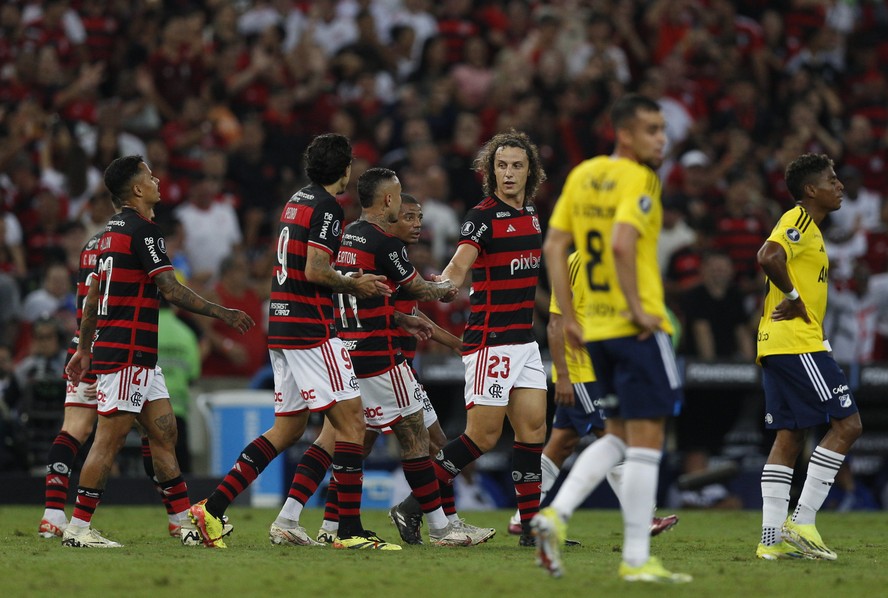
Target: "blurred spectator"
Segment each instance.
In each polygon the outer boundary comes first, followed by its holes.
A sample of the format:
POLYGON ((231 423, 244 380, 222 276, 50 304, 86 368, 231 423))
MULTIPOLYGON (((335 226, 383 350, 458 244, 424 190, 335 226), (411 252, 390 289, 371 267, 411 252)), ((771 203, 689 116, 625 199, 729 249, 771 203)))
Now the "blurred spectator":
POLYGON ((178 435, 176 447, 176 458, 183 473, 191 472, 191 456, 188 439, 188 420, 190 401, 190 385, 200 377, 201 371, 200 349, 197 337, 192 329, 177 317, 167 302, 162 299, 158 317, 158 366, 162 369, 170 400, 176 420, 178 435))
POLYGON ((103 185, 101 171, 90 164, 89 157, 72 134, 68 124, 55 118, 47 129, 40 149, 40 184, 58 196, 66 196, 68 200, 68 218, 78 218, 93 191, 103 185))
POLYGON ((853 275, 846 288, 838 289, 833 282, 829 295, 826 315, 824 319, 824 335, 830 342, 835 360, 843 364, 859 363, 867 364, 873 361, 878 331, 877 327, 879 320, 888 320, 888 274, 884 273, 874 276, 864 262, 857 262, 853 267, 853 275))
MULTIPOLYGON (((267 334, 263 326, 256 326, 243 335, 224 325, 218 326, 215 320, 210 323, 207 336, 211 349, 208 355, 204 358, 202 371, 204 376, 232 376, 251 377, 268 361, 267 334)), ((208 298, 235 309, 240 309, 252 317, 256 323, 264 321, 266 310, 250 279, 249 264, 242 253, 232 253, 221 262, 219 281, 214 287, 208 298)))
POLYGON ((673 256, 679 249, 692 245, 697 241, 697 233, 687 223, 685 217, 687 208, 683 198, 674 196, 664 198, 663 205, 662 229, 657 243, 657 258, 661 273, 665 276, 673 256))
POLYGON ((0 472, 20 467, 25 460, 23 439, 20 433, 20 421, 17 415, 17 409, 22 392, 14 375, 14 364, 12 352, 7 345, 0 344, 0 472))
POLYGON ((45 268, 40 287, 29 293, 25 296, 22 307, 22 317, 24 321, 33 323, 42 318, 56 318, 64 314, 59 312, 68 312, 69 317, 72 313, 76 318, 76 307, 70 272, 64 263, 51 263, 45 268))
POLYGON ((715 248, 725 252, 729 255, 733 263, 735 274, 735 282, 744 294, 760 290, 761 278, 756 259, 757 252, 768 235, 769 230, 763 222, 763 209, 756 179, 748 175, 741 175, 729 183, 725 193, 724 207, 720 215, 716 217, 713 242, 715 248))
POLYGON ((184 252, 192 269, 192 281, 197 284, 216 279, 219 274, 219 267, 225 257, 241 244, 242 238, 240 227, 231 196, 224 193, 219 178, 205 176, 191 185, 187 201, 175 209, 175 216, 182 223, 184 235, 184 252))

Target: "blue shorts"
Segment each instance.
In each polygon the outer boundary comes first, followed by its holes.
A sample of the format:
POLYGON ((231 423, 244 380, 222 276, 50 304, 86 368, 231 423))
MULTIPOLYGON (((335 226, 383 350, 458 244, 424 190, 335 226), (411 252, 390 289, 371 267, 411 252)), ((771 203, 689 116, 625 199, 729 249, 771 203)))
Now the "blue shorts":
POLYGON ((828 423, 832 419, 843 419, 859 411, 849 387, 844 373, 829 353, 823 351, 814 353, 770 355, 761 359, 766 410, 765 423, 767 429, 802 429, 828 423))
POLYGON ((601 390, 607 417, 618 417, 624 419, 646 419, 672 416, 682 400, 681 379, 675 360, 674 352, 669 336, 663 332, 658 332, 641 342, 634 336, 588 342, 587 346, 601 390))
POLYGON ((596 381, 584 383, 577 383, 573 384, 575 399, 575 403, 573 407, 557 406, 553 422, 553 428, 563 429, 574 428, 579 436, 583 437, 591 433, 593 429, 603 430, 605 416, 604 411, 600 404, 600 387, 596 381))

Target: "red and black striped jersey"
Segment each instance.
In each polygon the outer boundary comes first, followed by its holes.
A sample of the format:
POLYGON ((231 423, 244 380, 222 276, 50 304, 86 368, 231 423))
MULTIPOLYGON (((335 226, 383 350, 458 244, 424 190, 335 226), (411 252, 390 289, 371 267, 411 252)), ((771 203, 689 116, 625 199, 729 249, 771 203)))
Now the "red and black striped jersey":
MULTIPOLYGON (((414 335, 399 327, 395 329, 397 334, 401 351, 404 356, 411 364, 415 356, 418 342, 414 335)), ((413 316, 418 306, 417 300, 410 297, 403 291, 399 291, 395 296, 395 311, 413 316)))
MULTIPOLYGON (((350 353, 357 377, 366 378, 382 374, 404 361, 400 346, 400 336, 394 321, 395 302, 393 298, 380 296, 359 300, 352 295, 336 294, 338 312, 336 323, 339 336, 350 353)), ((336 262, 337 269, 345 274, 361 270, 365 273, 385 276, 393 292, 416 276, 417 272, 409 260, 405 244, 399 239, 385 232, 377 226, 365 220, 357 220, 346 228, 336 262)))
POLYGON ((526 201, 524 209, 517 210, 494 196, 485 199, 469 211, 461 229, 459 244, 469 244, 477 248, 479 253, 472 267, 471 311, 463 336, 463 353, 470 353, 486 346, 529 343, 535 340, 532 331, 535 294, 541 267, 541 230, 535 206, 532 201, 526 201))
POLYGON ((269 315, 268 347, 275 349, 306 349, 319 346, 336 334, 333 322, 333 303, 330 289, 308 281, 305 272, 308 246, 312 246, 329 254, 332 262, 338 252, 342 233, 343 210, 332 195, 319 185, 312 184, 296 192, 285 205, 281 213, 277 250, 277 261, 272 278, 269 315))
POLYGON ((166 251, 165 241, 157 224, 141 215, 134 209, 126 207, 110 219, 99 242, 96 270, 99 284, 98 319, 93 351, 92 371, 96 374, 106 374, 134 365, 152 368, 157 364, 159 291, 152 278, 160 273, 174 270, 166 251))
MULTIPOLYGON (((78 273, 76 294, 77 310, 76 314, 77 324, 77 329, 74 336, 69 344, 65 366, 69 362, 79 346, 79 331, 82 318, 83 307, 90 287, 90 279, 94 273, 99 253, 99 242, 105 231, 101 231, 88 240, 80 252, 80 261, 78 273)), ((95 375, 90 371, 83 374, 80 380, 88 384, 96 381, 95 375)), ((63 377, 67 378, 67 373, 63 377)))

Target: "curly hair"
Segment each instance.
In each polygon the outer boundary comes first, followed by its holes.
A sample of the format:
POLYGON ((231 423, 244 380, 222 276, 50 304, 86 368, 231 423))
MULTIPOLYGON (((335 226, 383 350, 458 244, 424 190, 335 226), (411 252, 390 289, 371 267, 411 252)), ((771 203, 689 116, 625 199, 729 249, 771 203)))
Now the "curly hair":
POLYGON ((316 136, 309 145, 304 154, 306 173, 311 181, 319 185, 329 185, 334 183, 344 176, 352 160, 352 148, 348 139, 344 136, 337 134, 329 133, 316 136))
POLYGON ((528 157, 528 176, 525 191, 526 199, 533 199, 538 191, 541 184, 547 178, 536 146, 525 133, 512 129, 507 132, 498 134, 491 138, 480 150, 473 163, 473 169, 482 175, 483 192, 488 196, 493 194, 497 187, 494 164, 497 150, 502 147, 513 147, 523 149, 528 157))
POLYGON ((787 167, 785 173, 785 181, 788 189, 795 201, 799 202, 803 200, 805 196, 804 186, 810 184, 815 177, 819 175, 828 168, 833 167, 833 160, 825 154, 803 154, 791 162, 787 167))

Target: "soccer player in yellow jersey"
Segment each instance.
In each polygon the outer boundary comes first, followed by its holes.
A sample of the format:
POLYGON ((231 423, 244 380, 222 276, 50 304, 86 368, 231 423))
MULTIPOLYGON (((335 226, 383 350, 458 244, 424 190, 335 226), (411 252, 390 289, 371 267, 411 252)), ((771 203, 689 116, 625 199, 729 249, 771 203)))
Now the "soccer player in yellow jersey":
MULTIPOLYGON (((586 348, 568 348, 565 343, 560 307, 553 293, 550 303, 550 317, 547 329, 547 334, 552 363, 552 380, 555 386, 554 399, 556 406, 551 433, 542 453, 542 471, 541 502, 545 500, 546 496, 559 477, 563 464, 573 453, 582 438, 591 433, 600 438, 605 432, 605 416, 600 389, 586 348)), ((584 321, 586 282, 582 275, 582 262, 579 252, 574 251, 568 258, 568 266, 573 308, 580 326, 584 321)), ((673 527, 678 521, 677 515, 671 515, 664 517, 652 517, 650 532, 653 537, 673 527)), ((620 481, 622 469, 619 465, 607 472, 607 480, 619 501, 620 495, 620 481)), ((508 533, 517 535, 522 532, 517 512, 510 520, 508 533)))
POLYGON ((662 221, 661 186, 655 170, 662 163, 665 141, 665 119, 656 101, 633 93, 616 100, 610 115, 617 138, 614 155, 597 157, 581 163, 570 173, 551 217, 544 250, 553 288, 562 312, 566 342, 575 347, 587 346, 606 403, 615 403, 606 409, 605 435, 583 451, 549 508, 543 510, 534 521, 539 562, 555 576, 562 574, 560 551, 568 519, 617 462, 625 461, 620 493, 624 523, 623 559, 618 573, 626 581, 687 582, 691 576, 667 571, 650 552, 650 516, 654 508, 666 421, 681 398, 680 380, 669 338, 672 328, 666 314, 662 282, 657 265, 656 248, 662 221), (571 303, 567 257, 571 244, 580 253, 587 290, 584 326, 580 327, 571 303))
POLYGON ((763 504, 762 539, 755 554, 761 559, 801 558, 836 559, 836 553, 825 546, 815 525, 816 512, 820 509, 849 450, 862 431, 860 415, 844 374, 832 357, 822 326, 827 300, 829 263, 819 225, 826 215, 840 208, 844 187, 835 174, 832 160, 825 155, 804 154, 786 166, 785 184, 798 204, 783 215, 758 253, 758 261, 767 277, 766 295, 758 332, 758 362, 762 368, 766 410, 765 423, 767 428, 776 430, 776 437, 761 477, 763 504), (787 517, 793 469, 802 448, 807 428, 828 423, 830 427, 811 456, 803 489, 794 513, 787 517))

